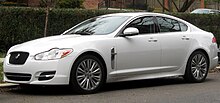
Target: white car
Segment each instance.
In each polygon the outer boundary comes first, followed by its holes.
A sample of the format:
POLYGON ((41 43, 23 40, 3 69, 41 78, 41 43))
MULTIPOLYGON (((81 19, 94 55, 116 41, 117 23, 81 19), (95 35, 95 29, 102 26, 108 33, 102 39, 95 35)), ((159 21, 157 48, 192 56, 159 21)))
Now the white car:
POLYGON ((41 85, 70 85, 71 88, 77 92, 82 93, 92 93, 97 92, 104 83, 124 81, 177 76, 183 76, 186 81, 193 82, 203 82, 207 75, 209 69, 216 67, 218 60, 217 52, 218 50, 216 40, 212 33, 204 31, 185 21, 175 17, 163 14, 155 13, 118 13, 105 15, 89 19, 79 24, 64 32, 63 35, 47 37, 16 45, 10 48, 4 62, 4 80, 7 82, 22 84, 41 85))

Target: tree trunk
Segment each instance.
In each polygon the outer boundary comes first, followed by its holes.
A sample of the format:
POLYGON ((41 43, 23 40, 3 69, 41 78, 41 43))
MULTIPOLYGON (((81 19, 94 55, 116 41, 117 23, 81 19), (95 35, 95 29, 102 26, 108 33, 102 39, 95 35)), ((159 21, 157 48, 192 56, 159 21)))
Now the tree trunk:
MULTIPOLYGON (((165 12, 165 8, 164 4, 165 6, 165 2, 166 1, 162 0, 163 2, 162 1, 163 5, 162 10, 163 8, 162 12, 165 12)), ((158 1, 159 3, 159 0, 158 1)))
POLYGON ((46 7, 46 11, 45 24, 44 33, 44 37, 48 36, 47 35, 47 30, 48 22, 49 10, 49 6, 46 7))
POLYGON ((162 0, 163 2, 162 3, 158 0, 157 0, 161 7, 162 7, 163 13, 165 10, 168 11, 170 10, 165 7, 165 2, 166 1, 162 0))
POLYGON ((220 1, 218 0, 217 7, 218 5, 218 11, 219 9, 219 3, 220 1))
POLYGON ((133 10, 135 10, 135 0, 133 0, 133 10))
POLYGON ((168 8, 170 12, 173 12, 172 3, 172 1, 170 0, 168 0, 168 8))

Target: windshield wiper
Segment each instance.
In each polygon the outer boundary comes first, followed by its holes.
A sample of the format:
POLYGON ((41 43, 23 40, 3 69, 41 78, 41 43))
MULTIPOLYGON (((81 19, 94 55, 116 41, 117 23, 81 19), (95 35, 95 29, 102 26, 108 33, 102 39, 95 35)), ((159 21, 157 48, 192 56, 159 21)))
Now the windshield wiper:
POLYGON ((70 34, 74 34, 85 35, 91 35, 93 34, 88 32, 76 31, 78 32, 74 32, 70 34))

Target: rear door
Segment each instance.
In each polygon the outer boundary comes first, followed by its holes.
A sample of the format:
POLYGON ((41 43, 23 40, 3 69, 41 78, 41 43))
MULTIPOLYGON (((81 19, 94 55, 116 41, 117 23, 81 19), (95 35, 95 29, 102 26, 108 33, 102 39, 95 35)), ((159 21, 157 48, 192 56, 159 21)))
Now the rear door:
POLYGON ((189 51, 189 49, 191 42, 191 35, 187 32, 188 28, 185 24, 176 20, 170 18, 162 17, 156 17, 160 30, 160 38, 157 38, 160 40, 161 44, 161 50, 162 48, 161 57, 161 66, 166 68, 166 71, 173 71, 179 69, 182 65, 183 67, 184 62, 189 51))

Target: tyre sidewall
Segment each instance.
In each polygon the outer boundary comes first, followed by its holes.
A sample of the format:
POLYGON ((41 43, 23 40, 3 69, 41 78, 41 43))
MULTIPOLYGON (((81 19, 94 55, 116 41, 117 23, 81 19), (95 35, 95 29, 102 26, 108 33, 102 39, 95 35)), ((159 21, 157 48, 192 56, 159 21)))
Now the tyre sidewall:
POLYGON ((186 70, 184 77, 188 82, 195 82, 199 83, 204 81, 206 78, 208 73, 209 67, 208 57, 202 52, 201 51, 197 51, 193 53, 190 57, 187 63, 186 70), (191 63, 194 56, 198 54, 200 54, 204 57, 207 64, 207 70, 205 76, 201 79, 199 80, 194 77, 191 68, 192 70, 191 65, 191 63))
POLYGON ((72 67, 70 75, 70 80, 68 81, 70 81, 69 85, 70 83, 70 88, 74 90, 76 92, 82 94, 89 94, 97 92, 103 85, 105 83, 106 77, 105 79, 106 75, 105 69, 102 62, 96 57, 92 55, 84 55, 80 57, 75 61, 75 62, 72 67), (86 60, 87 59, 92 59, 96 61, 97 61, 100 66, 102 74, 101 80, 99 84, 95 89, 91 90, 87 91, 89 90, 86 90, 82 89, 78 83, 76 78, 76 74, 77 68, 82 61, 86 60))

